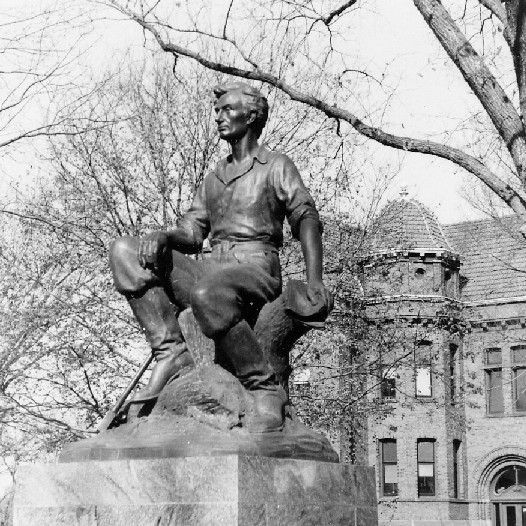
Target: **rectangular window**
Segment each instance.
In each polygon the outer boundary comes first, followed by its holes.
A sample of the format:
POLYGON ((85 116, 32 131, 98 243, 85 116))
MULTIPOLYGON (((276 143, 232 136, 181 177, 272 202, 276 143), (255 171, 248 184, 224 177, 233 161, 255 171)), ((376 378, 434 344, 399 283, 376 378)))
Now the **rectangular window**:
POLYGON ((486 387, 487 412, 491 414, 499 414, 504 412, 502 377, 502 353, 500 348, 490 348, 485 351, 485 365, 486 387))
POLYGON ((496 365, 501 365, 502 363, 502 352, 500 348, 491 348, 486 350, 486 353, 485 358, 486 362, 485 362, 487 366, 496 365))
POLYGON ((435 440, 427 439, 419 439, 417 443, 418 482, 418 496, 435 496, 435 440))
POLYGON ((415 359, 415 391, 416 397, 425 398, 431 398, 433 393, 432 392, 432 342, 427 340, 420 340, 417 344, 415 359))
POLYGON ((460 498, 460 490, 461 484, 460 475, 461 477, 460 468, 460 463, 461 441, 454 439, 453 442, 453 498, 460 498))
POLYGON ((394 371, 390 368, 382 368, 381 385, 381 398, 385 400, 386 399, 391 399, 391 400, 396 398, 396 380, 394 371))
POLYGON ((515 346, 511 348, 512 354, 512 368, 513 390, 513 399, 515 412, 526 412, 526 346, 522 345, 523 346, 515 346))
POLYGON ((486 371, 486 376, 488 411, 489 413, 494 414, 503 413, 504 409, 503 404, 502 381, 502 369, 492 370, 486 371))
POLYGON ((450 344, 450 357, 449 355, 450 360, 449 364, 450 372, 450 401, 451 405, 455 405, 457 401, 458 391, 458 346, 454 344, 450 344))
POLYGON ((416 366, 415 378, 416 396, 419 397, 428 398, 432 396, 432 376, 431 365, 422 365, 417 367, 416 366))
POLYGON ((397 468, 397 445, 396 440, 392 439, 381 440, 382 477, 382 494, 385 496, 394 496, 398 495, 398 486, 397 479, 398 481, 397 468))

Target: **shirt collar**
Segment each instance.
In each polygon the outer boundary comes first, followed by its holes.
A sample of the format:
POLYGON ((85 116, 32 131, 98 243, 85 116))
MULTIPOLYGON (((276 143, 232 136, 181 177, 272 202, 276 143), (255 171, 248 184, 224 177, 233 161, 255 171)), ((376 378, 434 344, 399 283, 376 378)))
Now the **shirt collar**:
POLYGON ((269 160, 270 152, 264 145, 260 145, 253 155, 252 161, 248 169, 245 170, 233 175, 230 179, 227 179, 225 175, 225 170, 227 165, 231 159, 230 155, 219 162, 216 171, 216 177, 222 181, 226 185, 244 175, 250 171, 253 168, 255 159, 261 164, 267 164, 269 160))
MULTIPOLYGON (((258 146, 258 147, 253 155, 253 159, 257 159, 261 164, 266 164, 269 160, 270 151, 262 144, 258 146)), ((224 159, 224 163, 225 165, 231 161, 231 154, 230 154, 225 158, 224 159)))
POLYGON ((265 164, 268 162, 270 153, 268 149, 262 144, 262 146, 261 144, 256 152, 255 151, 254 158, 257 159, 261 164, 265 164))

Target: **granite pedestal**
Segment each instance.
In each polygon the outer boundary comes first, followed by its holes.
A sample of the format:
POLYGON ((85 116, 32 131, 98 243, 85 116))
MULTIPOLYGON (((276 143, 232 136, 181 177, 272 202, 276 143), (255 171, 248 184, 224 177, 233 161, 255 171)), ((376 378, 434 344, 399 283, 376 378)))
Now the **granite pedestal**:
POLYGON ((260 526, 377 526, 377 509, 373 468, 309 460, 270 458, 256 456, 226 455, 174 458, 79 462, 22 466, 18 471, 14 504, 14 526, 260 526))

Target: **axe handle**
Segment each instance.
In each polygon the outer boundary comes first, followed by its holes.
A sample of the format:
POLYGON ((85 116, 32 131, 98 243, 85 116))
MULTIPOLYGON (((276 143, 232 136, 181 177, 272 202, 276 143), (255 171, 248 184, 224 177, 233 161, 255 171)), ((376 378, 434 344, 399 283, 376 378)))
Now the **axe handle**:
POLYGON ((136 386, 143 375, 150 365, 153 359, 153 353, 150 353, 141 366, 124 391, 118 399, 111 410, 104 417, 97 427, 98 432, 104 431, 109 428, 130 394, 136 386))

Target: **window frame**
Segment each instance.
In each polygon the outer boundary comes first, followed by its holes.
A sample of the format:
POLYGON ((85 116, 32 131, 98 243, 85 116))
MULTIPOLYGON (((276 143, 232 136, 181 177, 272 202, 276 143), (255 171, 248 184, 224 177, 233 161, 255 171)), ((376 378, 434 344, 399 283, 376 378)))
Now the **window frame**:
POLYGON ((432 399, 434 394, 433 375, 433 367, 432 363, 421 363, 416 365, 415 366, 415 378, 414 383, 415 389, 415 397, 422 400, 428 400, 432 399), (418 371, 420 370, 427 371, 429 376, 429 394, 419 394, 418 387, 418 371))
POLYGON ((397 440, 392 438, 388 438, 379 440, 380 446, 380 461, 381 467, 380 471, 381 475, 380 482, 380 493, 382 497, 396 497, 399 495, 398 480, 398 447, 397 440), (396 483, 388 483, 391 484, 395 484, 396 486, 393 492, 386 492, 385 471, 385 466, 394 466, 396 473, 396 483), (394 444, 395 452, 395 461, 390 460, 386 460, 385 456, 385 450, 384 448, 386 444, 394 444))
POLYGON ((414 394, 415 398, 424 401, 429 401, 434 398, 433 365, 433 342, 429 340, 420 340, 417 344, 414 365, 414 394), (419 371, 427 371, 429 379, 429 394, 419 394, 418 387, 419 371))
POLYGON ((462 440, 458 439, 453 439, 452 445, 453 451, 453 498, 460 499, 462 494, 462 440))
POLYGON ((460 348, 458 344, 454 343, 449 343, 449 368, 450 384, 449 388, 450 400, 450 405, 454 406, 458 404, 459 400, 460 370, 460 348))
POLYGON ((436 486, 436 439, 432 438, 419 438, 417 441, 417 494, 419 498, 436 497, 437 493, 436 486), (420 444, 431 444, 432 448, 432 461, 420 459, 420 444), (423 493, 421 489, 421 478, 432 478, 432 492, 423 493), (420 470, 421 466, 432 466, 432 477, 424 477, 420 475, 420 470))
POLYGON ((397 390, 396 385, 397 376, 395 371, 391 367, 385 366, 380 366, 380 399, 384 402, 390 402, 395 401, 397 397, 396 394, 397 390), (384 386, 389 385, 390 385, 389 389, 392 390, 393 394, 392 396, 384 395, 384 386), (389 384, 392 382, 392 385, 389 384))
POLYGON ((504 403, 503 360, 503 349, 499 347, 491 347, 484 349, 484 366, 485 388, 486 410, 486 415, 504 415, 505 411, 504 403), (491 386, 492 379, 497 372, 500 373, 500 403, 502 407, 500 411, 491 411, 491 401, 492 399, 489 394, 494 387, 491 386), (488 358, 489 352, 500 351, 500 362, 490 362, 488 358))
POLYGON ((522 371, 522 375, 526 375, 526 357, 522 360, 516 360, 514 353, 515 350, 521 349, 526 350, 526 344, 518 344, 510 347, 510 354, 512 385, 512 409, 514 413, 525 414, 526 412, 526 391, 523 391, 523 399, 525 407, 524 409, 518 409, 517 404, 519 401, 517 375, 517 371, 522 371))

